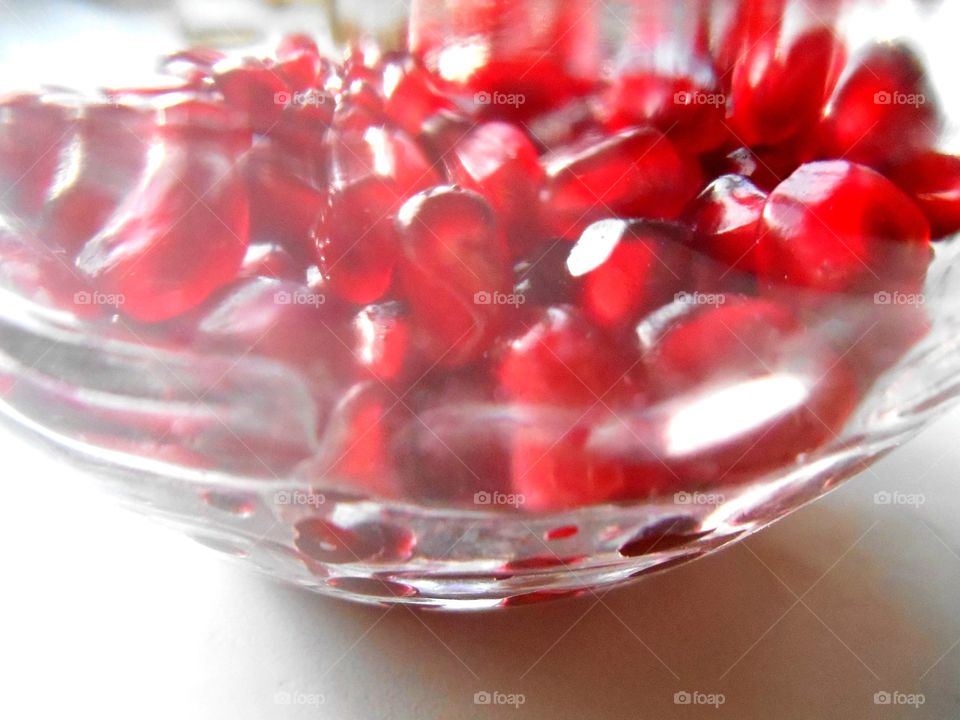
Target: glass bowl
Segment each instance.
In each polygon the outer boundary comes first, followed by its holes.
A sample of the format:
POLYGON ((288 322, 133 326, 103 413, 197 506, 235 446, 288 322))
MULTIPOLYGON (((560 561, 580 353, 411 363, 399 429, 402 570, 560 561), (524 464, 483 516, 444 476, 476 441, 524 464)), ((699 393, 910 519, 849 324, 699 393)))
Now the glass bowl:
MULTIPOLYGON (((854 288, 793 275, 761 277, 706 250, 662 219, 626 220, 599 200, 572 239, 544 238, 512 256, 513 276, 506 293, 478 285, 466 312, 474 326, 496 306, 497 326, 467 351, 461 337, 437 350, 426 332, 459 312, 444 293, 458 272, 423 255, 409 259, 402 291, 388 281, 376 305, 355 299, 316 268, 294 283, 266 244, 244 259, 245 280, 212 282, 220 267, 204 254, 218 232, 210 227, 169 267, 146 264, 135 284, 91 284, 84 274, 106 251, 63 246, 156 217, 129 200, 144 167, 127 168, 123 136, 147 150, 136 159, 153 168, 171 161, 163 143, 195 130, 206 138, 193 148, 202 159, 227 137, 244 141, 233 116, 190 101, 224 87, 198 89, 181 78, 99 95, 47 88, 30 99, 6 99, 0 117, 0 155, 38 140, 55 106, 64 131, 5 191, 0 228, 0 415, 6 425, 100 479, 122 503, 268 573, 315 591, 359 601, 465 610, 501 607, 591 592, 689 561, 752 533, 829 491, 918 432, 959 395, 957 241, 948 236, 903 255, 905 243, 871 236, 872 276, 854 288), (623 294, 632 282, 616 273, 642 262, 633 255, 606 273, 619 246, 641 247, 675 277, 637 307, 623 294), (195 268, 205 291, 189 303, 163 282, 195 268)), ((531 17, 554 35, 530 35, 523 3, 500 7, 479 33, 462 31, 471 2, 414 2, 411 43, 455 108, 416 139, 426 144, 471 131, 478 119, 507 121, 536 137, 550 164, 627 69, 647 61, 693 79, 691 47, 708 48, 719 66, 718 39, 737 24, 733 3, 612 3, 601 12, 575 3, 541 2, 531 17), (484 59, 499 53, 524 64, 484 75, 484 59), (591 43, 557 59, 557 36, 591 43)), ((745 2, 749 18, 785 18, 772 57, 784 61, 799 22, 842 36, 851 58, 871 42, 905 42, 925 61, 927 101, 943 108, 935 145, 955 154, 960 101, 949 3, 861 2, 745 2)), ((213 189, 232 172, 300 173, 311 138, 256 132, 253 151, 247 144, 214 182, 180 205, 187 215, 203 204, 214 215, 234 207, 213 189)), ((251 197, 238 226, 244 232, 258 200, 285 220, 275 234, 299 222, 310 198, 285 185, 278 196, 251 197)), ((339 21, 321 35, 348 44, 355 73, 396 57, 374 49, 353 24, 339 21)), ((720 106, 730 124, 728 97, 713 102, 694 85, 668 85, 673 106, 720 106)), ((700 142, 705 125, 680 120, 663 130, 683 148, 700 142)), ((546 224, 570 211, 561 192, 543 204, 546 224)), ((435 190, 394 213, 401 226, 434 198, 435 190)), ((743 162, 725 145, 722 159, 700 149, 700 164, 743 162)), ((315 97, 315 107, 353 90, 344 83, 315 97)), ((754 160, 773 173, 764 143, 754 143, 754 160)), ((381 44, 398 35, 382 25, 374 28, 381 44)), ((811 210, 810 243, 824 234, 811 210)), ((195 72, 206 56, 194 52, 185 62, 195 72)), ((275 101, 285 109, 299 101, 293 92, 275 101)), ((589 127, 572 143, 596 142, 589 127)), ((830 165, 812 180, 836 178, 830 165)), ((892 94, 877 105, 908 102, 892 94)))

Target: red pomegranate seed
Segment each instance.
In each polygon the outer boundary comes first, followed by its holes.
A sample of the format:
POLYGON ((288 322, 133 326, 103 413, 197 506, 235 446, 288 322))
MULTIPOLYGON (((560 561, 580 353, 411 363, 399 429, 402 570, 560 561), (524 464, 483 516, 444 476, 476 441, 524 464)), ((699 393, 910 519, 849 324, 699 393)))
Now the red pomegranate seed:
POLYGON ((598 64, 595 13, 587 0, 545 4, 504 0, 473 0, 451 4, 438 0, 418 0, 410 11, 409 42, 412 53, 443 81, 460 93, 472 96, 481 115, 493 119, 523 119, 560 105, 595 84, 598 64))
POLYGON ((496 330, 500 316, 511 309, 506 303, 510 282, 506 256, 495 231, 493 211, 480 195, 448 186, 443 186, 414 196, 401 209, 397 221, 403 253, 400 268, 400 280, 416 322, 435 342, 433 349, 441 354, 435 360, 446 366, 460 365, 475 359, 483 352, 496 330))
POLYGON ((943 238, 960 231, 960 157, 931 151, 918 155, 893 169, 892 177, 899 186, 912 197, 928 218, 934 238, 943 238))
POLYGON ((119 210, 110 227, 90 241, 78 257, 77 266, 101 291, 124 296, 123 313, 138 321, 157 322, 178 316, 199 305, 216 290, 232 280, 241 266, 247 248, 249 215, 247 192, 230 155, 217 145, 168 142, 162 146, 163 154, 119 210))
POLYGON ((370 128, 361 134, 335 135, 330 142, 332 194, 330 205, 315 233, 322 268, 328 277, 331 291, 351 302, 365 304, 377 301, 390 287, 399 249, 393 218, 405 199, 414 193, 437 184, 441 179, 415 144, 404 132, 378 128, 370 128))
POLYGON ((358 365, 368 371, 374 378, 384 382, 397 381, 410 370, 410 332, 409 321, 398 303, 393 302, 379 305, 370 305, 360 311, 352 320, 349 346, 358 365))
POLYGON ((326 317, 325 298, 310 291, 300 283, 261 278, 257 278, 234 286, 218 300, 217 304, 204 314, 197 326, 198 337, 202 343, 238 352, 271 357, 305 369, 315 365, 330 365, 329 356, 335 355, 340 366, 344 364, 340 357, 346 355, 324 330, 323 323, 326 317))
POLYGON ((844 361, 830 350, 825 342, 800 327, 785 307, 763 300, 729 298, 723 305, 668 307, 640 325, 637 332, 646 355, 649 376, 654 383, 654 394, 668 403, 661 429, 662 459, 684 483, 703 483, 737 479, 795 462, 802 455, 833 439, 853 410, 858 397, 856 379, 844 361))
POLYGON ((269 278, 294 282, 302 281, 306 275, 306 267, 297 262, 294 258, 283 246, 273 243, 251 243, 248 248, 238 275, 239 279, 269 278))
POLYGON ((396 497, 398 493, 397 479, 389 458, 389 440, 396 425, 406 413, 395 396, 376 381, 357 383, 339 398, 321 439, 321 452, 309 465, 309 472, 326 484, 378 497, 396 497))
POLYGON ((238 155, 250 149, 253 138, 246 115, 247 114, 198 94, 178 94, 157 103, 160 110, 160 132, 163 137, 177 141, 215 143, 238 155))
POLYGON ((509 501, 510 473, 509 429, 496 402, 495 391, 488 377, 471 371, 429 374, 410 388, 404 399, 411 415, 397 430, 392 439, 393 458, 402 479, 405 497, 417 500, 455 502, 479 509, 492 509, 495 500, 509 501))
POLYGON ((76 133, 69 147, 64 149, 58 179, 51 187, 38 232, 50 247, 64 249, 70 257, 75 256, 87 241, 101 230, 129 193, 136 188, 147 166, 148 154, 156 123, 156 115, 121 106, 103 105, 86 107, 81 111, 76 133))
POLYGON ((269 132, 279 121, 285 106, 289 101, 291 89, 279 71, 254 58, 246 58, 238 62, 228 60, 217 64, 214 69, 214 77, 216 85, 230 106, 246 113, 251 127, 256 131, 262 133, 269 132))
POLYGON ((269 132, 270 137, 295 158, 307 156, 311 159, 322 159, 324 152, 324 139, 326 131, 333 123, 335 111, 335 102, 332 95, 322 90, 308 90, 280 99, 287 101, 275 125, 269 132))
POLYGON ((688 214, 698 248, 732 267, 751 272, 757 272, 757 261, 756 254, 762 215, 767 196, 746 178, 738 175, 723 175, 707 187, 695 201, 688 214))
POLYGON ((458 108, 450 99, 431 88, 427 72, 409 59, 402 62, 394 62, 386 64, 383 71, 384 112, 391 121, 411 135, 416 136, 420 134, 429 118, 441 112, 455 112, 458 108))
POLYGON ((297 92, 302 92, 322 86, 331 68, 329 62, 322 58, 313 39, 306 35, 299 34, 285 36, 278 45, 276 52, 278 70, 287 81, 292 91, 297 92))
POLYGON ((603 139, 552 153, 543 159, 548 177, 542 200, 542 211, 545 221, 557 236, 576 239, 592 221, 612 216, 673 219, 679 215, 698 190, 700 184, 699 171, 692 162, 680 156, 666 137, 654 129, 631 129, 603 139))
POLYGON ((277 156, 276 150, 265 144, 258 144, 242 163, 243 174, 249 188, 250 202, 250 230, 252 243, 275 243, 283 247, 300 263, 306 265, 314 259, 314 249, 309 235, 328 205, 327 192, 303 181, 294 175, 277 156))
POLYGON ((818 27, 790 37, 782 30, 765 34, 753 45, 747 49, 733 71, 731 93, 732 112, 731 125, 736 135, 747 145, 779 143, 815 125, 844 64, 845 52, 839 39, 828 27, 818 27))
POLYGON ((572 308, 557 306, 541 310, 533 325, 521 336, 509 342, 498 370, 498 377, 502 390, 509 399, 533 402, 550 402, 556 405, 589 407, 612 390, 627 369, 622 352, 618 353, 597 331, 572 308))
POLYGON ((870 293, 880 290, 911 289, 922 283, 931 258, 928 223, 914 203, 888 180, 867 167, 843 161, 831 161, 805 164, 770 194, 765 207, 756 258, 760 274, 771 281, 805 286, 827 292, 847 292, 870 293))
POLYGON ((16 225, 34 219, 43 209, 47 194, 59 168, 61 155, 72 138, 74 119, 68 109, 39 96, 20 95, 0 101, 0 214, 16 225))
POLYGON ((478 126, 456 146, 451 164, 452 179, 465 188, 477 192, 485 197, 497 215, 497 222, 505 231, 514 255, 529 249, 540 237, 537 203, 545 178, 536 149, 526 135, 516 126, 500 122, 490 122, 478 126))
POLYGON ((696 290, 692 286, 689 230, 684 225, 654 221, 604 220, 588 227, 571 251, 567 260, 567 270, 574 278, 583 278, 581 305, 587 316, 602 328, 624 329, 644 315, 674 300, 678 293, 696 290))
POLYGON ((604 130, 599 118, 597 107, 601 105, 597 98, 589 96, 576 98, 558 107, 536 115, 524 122, 525 129, 541 151, 553 151, 561 149, 565 146, 575 145, 588 137, 602 134, 604 130))
POLYGON ((633 6, 634 14, 623 53, 626 58, 617 70, 605 97, 605 124, 608 129, 620 130, 631 125, 652 124, 690 153, 698 153, 717 148, 729 135, 724 125, 726 99, 707 53, 706 40, 707 3, 661 2, 633 6))
POLYGON ((566 264, 571 250, 570 244, 564 240, 550 240, 541 244, 514 265, 514 294, 524 297, 524 304, 532 306, 565 305, 576 305, 582 293, 583 277, 573 277, 566 264))
POLYGON ((896 44, 879 44, 870 48, 860 56, 831 101, 820 129, 822 151, 829 157, 840 157, 882 170, 929 148, 936 139, 940 125, 940 111, 922 63, 908 46, 896 44))

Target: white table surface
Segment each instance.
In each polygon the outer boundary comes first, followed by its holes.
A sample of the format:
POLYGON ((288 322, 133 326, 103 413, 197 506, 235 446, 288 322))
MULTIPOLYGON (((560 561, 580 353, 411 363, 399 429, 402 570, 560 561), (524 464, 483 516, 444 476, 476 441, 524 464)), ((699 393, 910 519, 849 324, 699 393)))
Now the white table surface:
MULTIPOLYGON (((286 587, 111 504, 89 481, 6 435, 0 435, 0 554, 3 582, 0 592, 0 719, 67 717, 262 720, 267 718, 398 719, 532 718, 645 720, 665 718, 917 718, 960 718, 960 442, 960 412, 954 412, 919 438, 828 497, 726 551, 607 595, 489 614, 453 615, 354 606, 286 587), (520 708, 474 704, 478 690, 523 696, 520 708), (721 707, 674 704, 676 692, 723 694, 721 707), (923 706, 876 705, 875 692, 922 694, 923 706), (919 496, 918 506, 876 504, 878 491, 919 496)), ((127 64, 108 61, 174 46, 176 32, 161 13, 136 31, 104 24, 96 4, 0 0, 0 83, 42 76, 51 32, 58 37, 60 80, 87 75, 86 61, 120 83, 127 64)))
POLYGON ((0 604, 0 717, 13 719, 87 716, 100 718, 329 719, 580 718, 639 720, 666 718, 955 718, 960 716, 960 496, 957 488, 960 412, 954 412, 911 443, 825 498, 751 538, 714 555, 609 594, 493 613, 461 615, 356 606, 284 586, 114 505, 93 483, 7 435, 0 435, 3 487, 0 526, 3 589, 0 604), (524 695, 521 708, 474 705, 474 693, 482 691, 524 695), (920 708, 874 705, 877 691, 924 694, 920 708), (674 692, 723 694, 720 708, 674 704, 674 692), (921 506, 877 505, 874 494, 885 491, 918 496, 921 506))

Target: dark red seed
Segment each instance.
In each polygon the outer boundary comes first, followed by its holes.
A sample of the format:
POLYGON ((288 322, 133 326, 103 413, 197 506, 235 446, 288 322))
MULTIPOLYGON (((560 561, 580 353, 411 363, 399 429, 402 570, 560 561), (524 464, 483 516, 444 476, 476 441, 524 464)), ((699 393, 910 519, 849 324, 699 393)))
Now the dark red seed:
POLYGON ((733 111, 730 123, 736 135, 745 145, 778 143, 815 125, 844 64, 845 53, 840 39, 828 27, 816 27, 788 38, 784 29, 764 34, 755 44, 745 50, 733 72, 732 79, 731 100, 733 111))
POLYGON ((826 157, 840 157, 882 170, 931 147, 937 137, 941 122, 939 105, 926 78, 925 68, 910 47, 899 44, 879 44, 871 47, 859 57, 832 99, 820 129, 821 147, 826 157))
POLYGON ((699 171, 692 162, 680 156, 666 137, 654 129, 631 129, 603 139, 552 153, 544 158, 547 180, 541 206, 544 220, 556 236, 577 239, 589 224, 605 217, 644 217, 670 219, 677 217, 697 192, 700 184, 699 171))
POLYGON ((103 105, 85 107, 79 116, 76 135, 61 156, 61 169, 58 180, 51 188, 38 231, 44 242, 52 247, 65 250, 70 257, 74 256, 88 240, 101 231, 129 193, 135 190, 147 166, 149 152, 156 125, 156 115, 121 106, 103 105))
POLYGON ((442 112, 455 112, 458 108, 450 99, 436 91, 430 84, 427 72, 407 58, 404 62, 394 62, 386 64, 383 71, 384 112, 389 119, 412 136, 419 135, 430 117, 442 112))
POLYGON ((263 278, 257 278, 234 286, 218 300, 217 304, 204 314, 197 326, 198 340, 203 344, 238 352, 271 357, 308 370, 316 366, 332 366, 329 356, 334 355, 338 363, 343 364, 341 358, 346 354, 322 327, 326 316, 325 297, 315 294, 299 283, 263 278))
POLYGON ((765 207, 756 258, 760 274, 772 282, 800 285, 828 292, 849 292, 866 293, 912 289, 922 283, 931 258, 928 223, 916 205, 889 181, 869 168, 844 161, 832 161, 805 164, 771 193, 765 207))
POLYGON ((323 485, 375 497, 387 498, 398 497, 399 491, 396 476, 389 454, 389 442, 396 426, 406 414, 398 399, 377 381, 357 383, 339 396, 321 438, 321 452, 307 464, 307 471, 312 481, 321 481, 323 485))
POLYGON ((243 279, 268 278, 296 282, 304 280, 306 274, 306 267, 297 262, 294 258, 283 246, 273 243, 251 243, 248 248, 237 278, 243 279))
POLYGON ((245 113, 252 128, 259 133, 269 132, 279 121, 284 108, 289 101, 291 90, 283 76, 275 69, 254 58, 247 58, 237 62, 230 60, 219 63, 214 67, 214 77, 216 85, 230 106, 245 113))
POLYGON ((75 119, 69 109, 40 96, 19 95, 0 101, 0 214, 16 226, 36 218, 43 208, 60 164, 61 153, 69 146, 75 119))
POLYGON ((694 291, 691 271, 690 232, 685 226, 668 222, 605 220, 596 223, 587 228, 567 257, 567 270, 573 278, 582 278, 581 306, 586 314, 596 324, 607 329, 624 329, 646 314, 674 300, 680 292, 694 291))
POLYGON ((122 206, 109 227, 90 241, 78 257, 77 266, 103 292, 124 296, 122 312, 135 320, 146 322, 163 321, 180 315, 198 306, 216 290, 232 280, 241 266, 248 243, 249 210, 247 192, 232 157, 217 146, 166 143, 164 147, 163 160, 145 177, 144 181, 122 206))
POLYGON ((724 175, 709 185, 694 202, 688 214, 698 248, 729 266, 750 272, 757 272, 756 254, 763 211, 767 196, 746 178, 738 175, 724 175))
POLYGON ((411 359, 410 355, 411 335, 409 321, 399 303, 387 303, 380 305, 370 305, 361 310, 352 320, 350 346, 358 365, 366 370, 375 378, 382 382, 396 382, 411 371, 411 359))
MULTIPOLYGON (((267 144, 259 143, 242 162, 242 170, 249 189, 250 199, 250 230, 252 243, 274 243, 282 246, 300 263, 307 264, 313 260, 315 251, 309 235, 328 205, 328 197, 325 186, 304 181, 285 165, 282 156, 278 159, 276 150, 267 144)), ((311 174, 308 168, 300 168, 304 174, 311 174)))
POLYGON ((497 215, 497 223, 506 234, 513 255, 522 254, 541 238, 538 211, 538 200, 545 178, 536 149, 527 136, 516 126, 500 122, 490 122, 478 126, 456 145, 451 164, 451 178, 464 188, 478 192, 486 198, 497 215))
POLYGON ((542 310, 533 325, 519 337, 509 342, 498 371, 500 386, 509 399, 524 401, 589 407, 612 390, 629 366, 618 352, 587 322, 573 309, 560 306, 542 310))
POLYGON ((460 365, 478 358, 497 331, 500 316, 512 309, 507 298, 511 285, 505 250, 497 239, 494 212, 483 198, 472 192, 444 186, 414 196, 401 208, 397 223, 403 253, 400 268, 400 281, 416 322, 434 341, 432 350, 440 353, 434 360, 446 366, 460 365))
POLYGON ((334 191, 370 177, 376 177, 388 182, 395 190, 395 204, 398 208, 410 195, 438 184, 442 181, 438 170, 430 164, 423 152, 411 138, 402 131, 384 128, 369 128, 359 133, 336 133, 329 138, 330 156, 330 178, 334 191))
POLYGON ((892 178, 904 191, 912 197, 928 218, 933 238, 943 238, 960 231, 960 157, 931 151, 917 156, 894 168, 892 178))
POLYGON ((571 249, 569 242, 561 238, 543 242, 514 265, 514 294, 524 297, 524 305, 538 306, 576 304, 579 300, 583 283, 581 277, 574 277, 567 266, 567 262, 571 249))

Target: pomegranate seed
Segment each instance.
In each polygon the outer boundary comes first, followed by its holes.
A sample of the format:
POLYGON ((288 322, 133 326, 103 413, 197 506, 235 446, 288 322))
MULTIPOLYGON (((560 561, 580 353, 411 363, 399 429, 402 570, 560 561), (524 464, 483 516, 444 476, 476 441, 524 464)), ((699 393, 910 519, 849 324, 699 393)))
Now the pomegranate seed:
POLYGON ((214 67, 226 58, 222 52, 207 48, 194 48, 173 53, 163 58, 160 64, 160 71, 166 73, 180 77, 194 84, 204 80, 212 78, 214 67))
POLYGON ((842 43, 830 29, 823 27, 807 31, 789 40, 780 33, 769 33, 748 50, 734 70, 732 78, 732 127, 739 138, 749 145, 778 143, 814 125, 832 90, 845 60, 842 43))
POLYGON ((581 304, 588 317, 601 327, 612 329, 623 329, 643 315, 671 302, 679 292, 696 289, 691 286, 691 258, 689 232, 685 226, 666 222, 606 220, 595 223, 587 228, 570 253, 566 264, 568 272, 575 278, 583 278, 581 304))
POLYGON ((571 250, 570 244, 563 240, 548 240, 514 265, 514 294, 524 297, 525 305, 543 306, 552 305, 576 304, 581 296, 583 283, 581 277, 574 277, 566 265, 571 250))
POLYGON ((960 157, 938 153, 932 151, 918 155, 895 168, 892 177, 903 190, 913 197, 916 202, 926 215, 930 223, 933 237, 943 238, 960 231, 960 157))
POLYGON ((882 170, 930 147, 936 139, 940 123, 940 112, 922 64, 910 48, 897 44, 878 44, 868 49, 857 61, 836 92, 820 128, 822 149, 827 156, 840 157, 882 170))
POLYGON ((242 168, 249 189, 250 203, 250 229, 252 241, 258 243, 275 243, 283 247, 299 263, 306 265, 313 259, 314 251, 309 235, 328 205, 327 193, 299 179, 281 163, 276 161, 276 153, 274 149, 259 143, 244 160, 242 168))
POLYGON ((744 477, 795 462, 798 457, 833 439, 857 404, 856 380, 844 361, 832 353, 826 343, 800 328, 787 308, 767 301, 729 298, 723 305, 668 307, 638 326, 637 334, 644 349, 650 378, 654 381, 654 395, 669 402, 662 430, 663 460, 676 476, 692 484, 744 477))
POLYGON ((383 70, 384 112, 389 119, 412 136, 419 135, 428 119, 440 112, 455 112, 457 107, 451 100, 435 91, 431 86, 427 72, 408 59, 407 61, 388 63, 383 70))
POLYGON ((570 308, 553 307, 544 310, 535 324, 524 334, 510 343, 498 370, 501 390, 509 400, 535 404, 547 402, 554 406, 572 408, 571 412, 552 412, 549 424, 546 418, 536 419, 516 430, 512 443, 511 470, 514 491, 522 497, 524 509, 532 511, 555 510, 610 500, 627 488, 626 469, 614 458, 598 456, 587 447, 592 424, 610 415, 603 405, 611 393, 619 394, 624 387, 621 379, 626 368, 622 356, 570 308))
POLYGON ((654 129, 631 129, 585 145, 558 151, 544 158, 547 177, 546 189, 542 201, 544 219, 556 235, 575 240, 592 221, 612 216, 674 219, 681 213, 688 201, 694 197, 700 184, 699 172, 692 163, 679 155, 666 137, 654 129))
POLYGON ((158 103, 160 111, 159 131, 164 138, 175 141, 214 143, 235 154, 240 154, 248 150, 252 143, 252 134, 245 113, 199 95, 179 94, 158 103))
POLYGON ((739 175, 723 175, 707 187, 695 201, 688 214, 696 239, 697 247, 732 267, 751 272, 757 272, 757 248, 762 215, 767 196, 749 180, 739 175))
POLYGON ((572 308, 557 306, 541 310, 534 324, 521 336, 509 342, 498 370, 500 386, 509 399, 533 402, 549 402, 563 406, 592 405, 613 389, 627 368, 622 358, 623 354, 616 352, 602 336, 572 308))
POLYGON ((499 121, 479 125, 455 147, 452 175, 458 184, 485 197, 497 215, 497 221, 505 231, 514 254, 527 250, 540 237, 537 210, 539 194, 545 178, 536 149, 524 133, 514 126, 499 121))
POLYGON ((269 132, 279 121, 290 94, 290 89, 279 71, 254 58, 246 58, 239 62, 225 61, 217 64, 214 69, 214 78, 217 86, 228 105, 246 113, 251 127, 256 131, 262 133, 269 132))
POLYGON ((198 336, 203 343, 239 352, 246 352, 275 358, 303 368, 323 362, 331 347, 329 338, 325 337, 322 322, 325 315, 324 298, 316 296, 301 284, 265 278, 256 278, 231 287, 200 320, 197 327, 198 336))
POLYGON ((383 382, 397 381, 409 370, 410 352, 410 332, 409 321, 400 305, 396 302, 379 305, 370 305, 360 311, 353 319, 351 325, 352 337, 349 345, 359 366, 366 369, 375 378, 383 382))
POLYGON ((412 416, 398 429, 392 440, 393 455, 404 484, 405 496, 418 500, 456 502, 481 506, 494 493, 508 493, 510 464, 509 441, 502 414, 497 409, 494 391, 486 377, 478 377, 476 373, 441 373, 427 378, 413 389, 404 401, 410 408, 412 416))
POLYGON ((44 241, 53 247, 65 250, 71 257, 76 255, 87 241, 99 232, 139 181, 146 168, 149 148, 156 121, 155 115, 120 106, 104 105, 83 108, 77 126, 77 131, 69 147, 62 152, 60 178, 52 186, 39 231, 44 241))
POLYGON ((489 205, 477 194, 446 185, 414 196, 401 208, 397 222, 403 253, 400 268, 400 280, 417 323, 434 341, 433 351, 441 353, 434 360, 448 366, 460 365, 479 357, 497 329, 498 322, 505 309, 499 302, 499 296, 509 293, 510 283, 505 250, 499 243, 494 227, 494 215, 489 205))
POLYGON ((333 192, 329 207, 315 232, 321 266, 328 277, 331 291, 350 302, 365 304, 377 301, 390 287, 400 248, 392 219, 407 196, 440 182, 440 178, 419 149, 402 131, 370 128, 361 134, 337 135, 331 141, 331 177, 333 192))
POLYGON ((270 131, 270 137, 274 139, 291 154, 298 158, 307 155, 312 158, 324 156, 323 142, 326 130, 333 124, 335 111, 335 101, 329 93, 321 90, 311 90, 299 93, 295 96, 281 97, 286 102, 276 124, 270 131))
POLYGON ((112 224, 89 242, 78 257, 78 267, 101 291, 124 296, 123 313, 144 323, 162 321, 181 315, 199 305, 216 290, 232 280, 242 264, 248 241, 248 203, 246 190, 230 156, 220 147, 208 144, 165 143, 161 159, 119 209, 112 224))
POLYGON ((766 278, 830 292, 869 292, 913 288, 922 282, 931 258, 928 223, 914 203, 888 180, 866 167, 843 161, 830 161, 805 164, 770 194, 765 207, 756 258, 758 270, 766 278))
POLYGON ((306 268, 296 261, 291 254, 280 245, 272 243, 256 243, 249 245, 238 275, 239 279, 269 278, 289 281, 293 282, 302 281, 306 274, 306 268))
POLYGON ((557 108, 535 115, 524 123, 525 128, 536 145, 541 151, 552 151, 560 149, 564 146, 577 144, 592 135, 600 135, 603 131, 603 127, 598 117, 596 106, 600 104, 594 96, 584 98, 576 98, 557 108))
POLYGON ((284 37, 278 45, 276 52, 278 70, 287 81, 291 90, 295 92, 303 92, 315 88, 323 83, 331 69, 329 62, 322 58, 315 42, 309 36, 301 34, 295 34, 284 37))
POLYGON ((396 477, 390 462, 388 443, 394 427, 405 413, 395 397, 376 381, 353 385, 338 401, 321 440, 321 451, 318 457, 308 463, 309 473, 330 484, 377 497, 395 497, 399 494, 396 477))
POLYGON ((527 2, 472 0, 451 4, 438 0, 418 0, 410 10, 409 43, 412 53, 445 83, 458 92, 474 95, 480 113, 492 119, 522 119, 559 105, 594 85, 598 63, 594 16, 589 2, 582 0, 564 3, 539 4, 527 2))
POLYGON ((631 125, 652 124, 690 153, 697 153, 714 149, 724 142, 728 134, 724 125, 726 98, 720 87, 705 46, 706 2, 656 2, 634 7, 634 16, 625 48, 626 60, 622 61, 605 96, 605 124, 608 129, 620 130, 631 125))
POLYGON ((20 95, 0 101, 0 213, 16 225, 36 218, 43 209, 47 194, 59 168, 61 155, 72 138, 74 119, 66 108, 38 96, 20 95))

